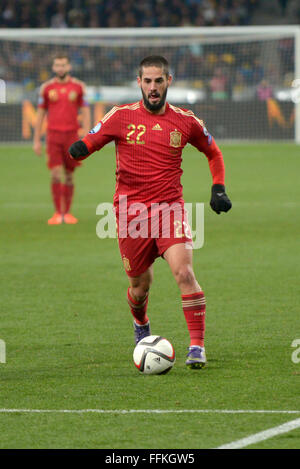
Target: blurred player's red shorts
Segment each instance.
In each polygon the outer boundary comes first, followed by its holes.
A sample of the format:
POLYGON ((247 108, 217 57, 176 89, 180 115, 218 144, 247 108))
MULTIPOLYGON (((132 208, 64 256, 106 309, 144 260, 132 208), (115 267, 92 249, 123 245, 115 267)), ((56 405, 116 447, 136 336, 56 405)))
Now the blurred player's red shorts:
POLYGON ((75 167, 79 167, 82 163, 71 158, 68 151, 69 147, 76 141, 78 140, 78 131, 60 131, 48 130, 47 135, 46 147, 47 153, 47 165, 49 169, 57 166, 61 166, 65 167, 69 171, 74 171, 75 167))
POLYGON ((135 216, 126 214, 126 217, 116 212, 118 239, 120 252, 125 270, 129 277, 137 277, 147 270, 153 263, 157 257, 163 256, 163 254, 170 246, 180 243, 185 243, 188 248, 192 249, 192 236, 185 209, 183 204, 179 201, 175 210, 168 210, 167 203, 164 209, 158 215, 157 211, 151 212, 149 208, 146 216, 141 215, 138 220, 135 216))

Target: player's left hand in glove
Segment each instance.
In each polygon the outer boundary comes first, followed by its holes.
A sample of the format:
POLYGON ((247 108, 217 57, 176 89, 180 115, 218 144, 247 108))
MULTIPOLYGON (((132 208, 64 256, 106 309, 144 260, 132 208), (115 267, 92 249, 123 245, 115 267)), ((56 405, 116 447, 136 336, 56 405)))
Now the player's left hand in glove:
POLYGON ((220 184, 214 184, 212 187, 210 205, 213 211, 214 210, 218 215, 222 212, 226 212, 230 210, 232 206, 232 204, 225 191, 225 186, 220 184))

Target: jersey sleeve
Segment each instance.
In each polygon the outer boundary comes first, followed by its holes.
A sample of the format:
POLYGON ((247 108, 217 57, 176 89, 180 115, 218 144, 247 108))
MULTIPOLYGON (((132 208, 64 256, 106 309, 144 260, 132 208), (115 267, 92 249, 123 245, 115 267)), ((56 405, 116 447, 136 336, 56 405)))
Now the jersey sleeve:
POLYGON ((48 99, 46 91, 46 86, 44 85, 43 84, 40 88, 39 92, 38 101, 38 108, 45 109, 45 111, 48 107, 48 99))
POLYGON ((101 149, 106 144, 113 140, 117 141, 119 137, 119 131, 120 127, 118 117, 118 112, 114 112, 114 107, 110 112, 105 115, 102 120, 97 123, 95 127, 90 130, 90 131, 82 140, 86 145, 88 149, 90 154, 101 149))
POLYGON ((223 156, 221 151, 216 143, 214 139, 209 133, 206 128, 203 122, 195 116, 193 116, 192 121, 190 133, 189 143, 196 147, 199 151, 205 154, 208 160, 210 171, 212 175, 213 184, 225 184, 225 170, 223 156))
POLYGON ((80 86, 80 90, 77 103, 79 108, 81 107, 88 106, 88 102, 86 96, 86 88, 84 83, 82 82, 80 86))

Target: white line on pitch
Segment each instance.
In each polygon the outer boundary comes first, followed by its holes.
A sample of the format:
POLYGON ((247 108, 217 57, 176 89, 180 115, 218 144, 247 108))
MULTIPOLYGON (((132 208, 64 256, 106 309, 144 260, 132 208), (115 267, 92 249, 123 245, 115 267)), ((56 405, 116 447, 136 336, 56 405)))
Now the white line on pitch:
POLYGON ((275 436, 289 432, 300 427, 300 418, 299 418, 283 424, 269 429, 249 436, 218 447, 217 449, 238 449, 266 440, 275 436))
POLYGON ((208 413, 223 414, 300 414, 300 410, 251 410, 241 409, 237 410, 215 409, 17 409, 1 408, 0 413, 38 413, 36 414, 49 413, 82 414, 86 413, 107 414, 133 414, 137 413, 154 414, 200 414, 208 413))

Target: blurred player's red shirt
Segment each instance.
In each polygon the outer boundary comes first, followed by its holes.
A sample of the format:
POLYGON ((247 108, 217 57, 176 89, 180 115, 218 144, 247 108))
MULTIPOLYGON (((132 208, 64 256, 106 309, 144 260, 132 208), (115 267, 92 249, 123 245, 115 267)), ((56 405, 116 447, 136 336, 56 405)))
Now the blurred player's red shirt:
POLYGON ((52 79, 46 82, 41 86, 38 107, 47 110, 47 126, 48 130, 52 130, 64 132, 69 131, 75 131, 79 129, 78 116, 78 109, 88 104, 84 100, 84 83, 70 76, 66 82, 61 82, 55 78, 52 79))
POLYGON ((142 101, 132 104, 115 106, 83 139, 90 153, 100 149, 109 142, 114 140, 116 145, 116 189, 113 203, 118 206, 119 195, 126 195, 129 203, 136 202, 142 202, 148 206, 152 203, 183 201, 182 194, 181 175, 182 151, 186 144, 190 143, 207 156, 213 179, 213 184, 224 184, 224 166, 222 154, 211 135, 207 131, 202 121, 195 116, 193 112, 176 107, 167 103, 164 114, 159 115, 151 113, 146 110, 142 101))

